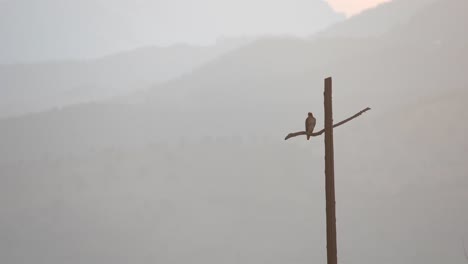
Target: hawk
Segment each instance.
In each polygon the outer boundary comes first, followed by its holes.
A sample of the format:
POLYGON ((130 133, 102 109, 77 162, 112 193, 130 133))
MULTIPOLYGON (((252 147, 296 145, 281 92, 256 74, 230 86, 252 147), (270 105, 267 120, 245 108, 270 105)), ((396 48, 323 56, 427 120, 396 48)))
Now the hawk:
POLYGON ((310 138, 312 134, 316 124, 316 120, 312 113, 310 112, 309 111, 308 116, 305 122, 305 130, 307 134, 307 140, 310 140, 310 138))

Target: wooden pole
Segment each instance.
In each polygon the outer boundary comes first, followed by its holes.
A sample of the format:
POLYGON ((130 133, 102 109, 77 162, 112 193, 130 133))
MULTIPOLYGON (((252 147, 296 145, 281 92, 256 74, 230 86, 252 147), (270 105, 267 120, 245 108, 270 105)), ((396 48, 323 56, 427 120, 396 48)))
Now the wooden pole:
POLYGON ((333 134, 333 122, 332 99, 332 78, 330 77, 325 80, 324 98, 325 128, 325 178, 326 200, 326 219, 327 241, 327 264, 337 264, 336 218, 335 200, 334 167, 334 157, 333 134))

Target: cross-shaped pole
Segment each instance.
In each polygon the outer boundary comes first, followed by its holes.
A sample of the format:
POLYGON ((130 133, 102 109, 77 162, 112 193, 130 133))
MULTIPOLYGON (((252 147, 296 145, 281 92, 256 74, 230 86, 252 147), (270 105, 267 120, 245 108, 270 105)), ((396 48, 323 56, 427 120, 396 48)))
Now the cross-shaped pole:
MULTIPOLYGON (((324 100, 324 129, 314 133, 310 136, 319 136, 325 132, 325 179, 326 201, 326 216, 327 250, 327 264, 337 264, 336 220, 335 197, 334 170, 334 156, 333 133, 334 128, 346 123, 359 116, 363 113, 370 110, 370 108, 366 108, 353 116, 336 124, 333 124, 332 93, 332 77, 325 79, 324 100)), ((284 139, 287 140, 291 138, 302 135, 307 135, 307 131, 301 131, 299 132, 291 133, 284 139)))

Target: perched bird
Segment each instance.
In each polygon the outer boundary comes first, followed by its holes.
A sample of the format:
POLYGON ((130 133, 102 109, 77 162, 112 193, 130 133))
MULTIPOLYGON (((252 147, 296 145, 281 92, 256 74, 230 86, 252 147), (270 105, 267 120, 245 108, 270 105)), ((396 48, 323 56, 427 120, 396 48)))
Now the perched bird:
POLYGON ((305 130, 307 134, 307 140, 309 140, 312 134, 316 124, 316 120, 312 113, 310 112, 309 111, 308 116, 305 122, 305 130))

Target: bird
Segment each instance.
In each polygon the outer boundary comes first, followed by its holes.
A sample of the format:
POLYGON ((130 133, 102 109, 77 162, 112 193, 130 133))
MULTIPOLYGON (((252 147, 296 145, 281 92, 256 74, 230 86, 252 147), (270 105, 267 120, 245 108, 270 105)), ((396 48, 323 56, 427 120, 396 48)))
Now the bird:
POLYGON ((307 140, 310 140, 310 138, 312 134, 316 124, 316 120, 312 113, 310 112, 309 111, 308 116, 305 122, 305 130, 307 134, 307 140))

